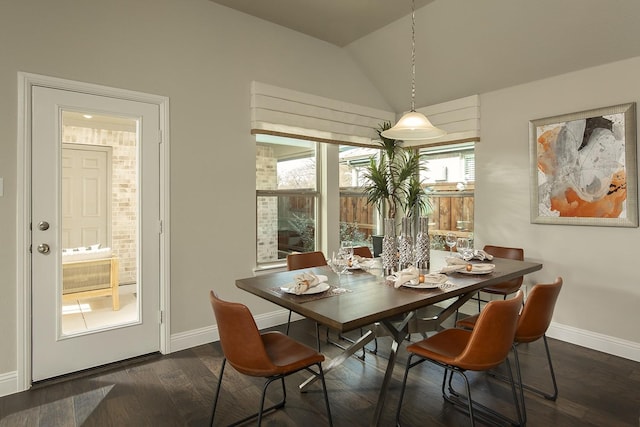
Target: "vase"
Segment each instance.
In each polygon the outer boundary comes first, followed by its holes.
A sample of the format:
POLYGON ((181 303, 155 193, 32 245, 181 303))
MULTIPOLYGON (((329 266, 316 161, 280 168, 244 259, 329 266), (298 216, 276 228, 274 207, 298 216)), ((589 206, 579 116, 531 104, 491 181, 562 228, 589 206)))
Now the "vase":
POLYGON ((419 217, 418 232, 416 235, 415 250, 415 260, 417 269, 428 270, 430 267, 430 242, 428 224, 428 217, 419 217))
POLYGON ((397 270, 397 262, 398 260, 397 255, 398 253, 394 219, 384 219, 384 235, 382 245, 382 264, 385 275, 391 274, 397 270))
POLYGON ((411 229, 411 218, 407 217, 403 217, 401 221, 401 233, 398 239, 399 265, 399 269, 404 269, 408 267, 413 264, 413 241, 411 229))

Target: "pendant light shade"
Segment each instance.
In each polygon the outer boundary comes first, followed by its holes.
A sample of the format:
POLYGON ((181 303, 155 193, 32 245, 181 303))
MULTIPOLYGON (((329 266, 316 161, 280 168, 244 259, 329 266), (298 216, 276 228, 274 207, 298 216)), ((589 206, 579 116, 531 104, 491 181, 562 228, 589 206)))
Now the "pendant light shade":
POLYGON ((427 118, 424 114, 415 111, 415 0, 412 0, 412 45, 411 68, 412 77, 411 98, 411 111, 403 115, 395 125, 386 131, 381 132, 381 136, 391 139, 404 140, 422 140, 440 137, 446 134, 445 131, 434 126, 427 118))
POLYGON ((395 125, 386 131, 381 132, 381 135, 386 138, 401 140, 420 140, 436 138, 445 135, 445 131, 432 125, 426 116, 421 113, 415 111, 411 111, 403 115, 395 125))

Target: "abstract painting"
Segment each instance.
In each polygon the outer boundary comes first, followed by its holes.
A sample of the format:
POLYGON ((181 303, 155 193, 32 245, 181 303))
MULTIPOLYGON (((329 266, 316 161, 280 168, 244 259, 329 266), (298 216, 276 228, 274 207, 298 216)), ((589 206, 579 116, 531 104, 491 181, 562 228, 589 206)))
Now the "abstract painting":
POLYGON ((638 227, 636 133, 636 112, 635 103, 631 103, 530 121, 531 191, 531 223, 631 227, 638 227))

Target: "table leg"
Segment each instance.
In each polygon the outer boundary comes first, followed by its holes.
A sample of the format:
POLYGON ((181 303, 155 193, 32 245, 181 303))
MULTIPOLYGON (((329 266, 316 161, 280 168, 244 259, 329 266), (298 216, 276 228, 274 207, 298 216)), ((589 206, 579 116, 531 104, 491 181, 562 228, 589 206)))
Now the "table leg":
MULTIPOLYGON (((356 352, 363 348, 368 343, 374 339, 379 334, 376 334, 376 330, 380 326, 376 324, 351 345, 336 357, 332 359, 327 363, 323 365, 323 370, 325 375, 333 369, 341 364, 356 352)), ((312 376, 299 385, 299 388, 302 392, 308 386, 314 383, 319 378, 316 376, 312 376)))

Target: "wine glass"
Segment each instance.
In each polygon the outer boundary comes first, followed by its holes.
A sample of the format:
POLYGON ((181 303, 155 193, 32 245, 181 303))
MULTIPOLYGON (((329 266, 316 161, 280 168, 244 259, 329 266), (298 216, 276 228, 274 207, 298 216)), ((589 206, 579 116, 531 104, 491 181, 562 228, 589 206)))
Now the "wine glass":
POLYGON ((469 239, 464 237, 461 237, 457 239, 457 245, 458 251, 463 259, 468 262, 472 257, 472 255, 470 249, 470 243, 469 239))
POLYGON ((450 252, 450 256, 452 256, 452 251, 453 247, 455 247, 457 243, 457 239, 455 234, 450 232, 446 234, 445 242, 446 244, 449 248, 450 252))
POLYGON ((354 256, 353 249, 353 241, 346 240, 341 242, 341 247, 339 251, 339 255, 340 259, 344 261, 347 271, 343 274, 353 274, 347 269, 353 265, 354 256))
POLYGON ((347 271, 348 263, 347 261, 341 253, 341 251, 338 251, 338 257, 333 251, 332 258, 328 260, 328 264, 331 269, 338 275, 338 280, 340 281, 342 275, 347 271))

